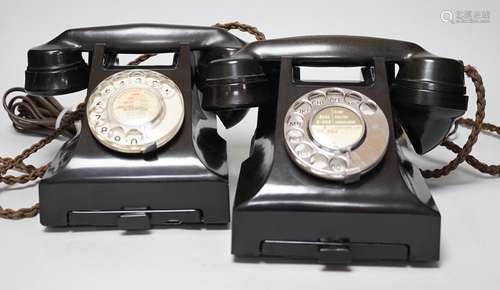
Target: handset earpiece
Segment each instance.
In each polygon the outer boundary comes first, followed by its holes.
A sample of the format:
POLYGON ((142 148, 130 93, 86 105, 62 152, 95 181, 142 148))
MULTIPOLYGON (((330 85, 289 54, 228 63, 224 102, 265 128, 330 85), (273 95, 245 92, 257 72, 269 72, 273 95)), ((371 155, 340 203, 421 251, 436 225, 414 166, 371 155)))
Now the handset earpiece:
POLYGON ((249 108, 258 106, 269 100, 268 96, 269 84, 262 68, 258 61, 252 58, 245 57, 243 58, 228 58, 215 60, 210 63, 208 67, 203 89, 204 95, 202 102, 202 108, 208 111, 215 111, 226 128, 230 128, 240 121, 246 114, 249 108))
POLYGON ((89 68, 82 56, 81 50, 75 49, 67 46, 46 44, 41 46, 36 47, 28 51, 28 65, 25 74, 25 88, 27 92, 33 95, 48 96, 65 94, 79 91, 87 88, 89 73, 89 68))
POLYGON ((457 60, 437 57, 430 55, 414 56, 399 62, 399 71, 391 87, 391 103, 416 152, 420 154, 426 153, 442 142, 447 135, 455 119, 464 114, 467 109, 468 98, 465 94, 463 62, 457 60))

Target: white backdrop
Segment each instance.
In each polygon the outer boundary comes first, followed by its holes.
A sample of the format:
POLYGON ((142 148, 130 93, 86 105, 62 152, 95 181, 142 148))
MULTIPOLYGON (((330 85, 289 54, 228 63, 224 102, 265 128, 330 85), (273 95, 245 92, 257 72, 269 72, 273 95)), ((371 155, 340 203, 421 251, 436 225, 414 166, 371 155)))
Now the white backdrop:
MULTIPOLYGON (((449 176, 428 182, 442 214, 442 255, 440 263, 433 267, 385 266, 359 265, 341 269, 306 263, 251 262, 236 260, 230 255, 230 229, 211 230, 178 228, 155 230, 143 235, 130 235, 118 230, 82 231, 50 231, 40 225, 37 218, 18 221, 0 220, 0 284, 3 289, 64 289, 115 288, 127 289, 150 287, 172 289, 270 289, 275 288, 300 289, 440 289, 445 287, 455 289, 500 289, 497 263, 500 259, 500 216, 498 209, 500 202, 500 179, 481 176, 465 165, 449 176)), ((50 40, 67 28, 141 22, 204 25, 236 20, 256 25, 270 38, 299 35, 330 34, 362 35, 400 39, 415 42, 437 55, 463 59, 465 63, 475 64, 483 75, 487 93, 487 121, 500 123, 500 83, 498 77, 500 42, 498 36, 500 5, 498 1, 370 1, 238 1, 106 1, 66 1, 3 1, 0 5, 3 14, 0 20, 0 89, 23 84, 27 49, 50 40), (489 23, 444 23, 441 16, 443 11, 489 11, 489 23)), ((254 126, 255 111, 239 126, 224 134, 235 147, 230 151, 231 185, 233 189, 238 166, 248 146, 247 132, 254 126)), ((38 139, 17 134, 12 128, 5 114, 0 112, 0 156, 12 156, 38 139)), ((0 205, 10 207, 26 206, 37 200, 37 186, 22 186, 8 192, 0 185, 0 205)), ((483 135, 473 153, 480 158, 499 163, 498 138, 483 135)), ((433 167, 441 165, 453 156, 442 148, 418 160, 422 166, 433 167)), ((51 159, 61 144, 56 141, 31 159, 30 163, 41 164, 51 159)), ((80 101, 83 94, 75 94, 62 100, 67 105, 80 101)), ((473 87, 469 81, 467 90, 471 96, 469 116, 473 115, 474 106, 473 87)), ((459 139, 463 142, 466 132, 461 130, 459 139)))

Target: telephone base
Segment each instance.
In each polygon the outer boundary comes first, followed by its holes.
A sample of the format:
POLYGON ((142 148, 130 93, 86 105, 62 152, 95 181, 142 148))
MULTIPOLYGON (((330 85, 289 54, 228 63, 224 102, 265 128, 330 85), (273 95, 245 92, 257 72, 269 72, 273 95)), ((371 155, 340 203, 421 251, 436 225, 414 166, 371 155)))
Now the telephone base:
POLYGON ((392 118, 386 67, 383 59, 374 58, 375 77, 372 84, 335 84, 336 87, 357 91, 371 98, 383 110, 389 125, 389 139, 386 151, 379 164, 364 174, 355 182, 348 183, 321 178, 298 166, 286 151, 285 128, 287 113, 297 99, 309 92, 323 88, 332 87, 331 83, 307 83, 294 81, 292 59, 282 59, 280 73, 280 88, 275 106, 259 107, 259 114, 252 152, 249 158, 243 162, 236 191, 232 228, 232 254, 242 257, 276 257, 310 259, 323 263, 337 263, 344 264, 368 261, 430 262, 438 260, 440 247, 440 213, 418 168, 407 160, 407 152, 411 150, 410 142, 397 120, 392 118))
POLYGON ((116 227, 126 230, 144 230, 156 226, 191 224, 227 224, 229 220, 229 205, 227 193, 227 185, 223 182, 199 182, 194 186, 188 182, 176 183, 171 185, 167 182, 148 182, 147 189, 141 188, 146 184, 125 182, 104 184, 94 183, 86 183, 48 184, 45 180, 40 186, 40 221, 43 225, 53 227, 97 226, 102 227, 116 227))
POLYGON ((310 260, 323 264, 347 264, 363 262, 379 262, 383 261, 404 262, 430 262, 439 260, 439 243, 440 215, 422 215, 383 213, 366 214, 362 213, 339 213, 268 211, 246 211, 233 214, 233 227, 232 254, 239 257, 279 258, 310 260))
MULTIPOLYGON (((40 212, 40 220, 43 225, 54 227, 94 226, 119 227, 123 229, 145 229, 158 225, 189 224, 197 223, 206 224, 225 224, 229 222, 229 195, 226 178, 209 169, 198 157, 194 148, 190 128, 184 130, 169 144, 147 155, 125 155, 109 150, 90 137, 89 127, 85 123, 79 135, 65 143, 50 165, 39 186, 40 212)), ((219 148, 225 148, 225 141, 216 135, 216 129, 207 127, 197 135, 200 144, 208 139, 219 148)), ((223 156, 213 153, 214 160, 223 160, 223 156)), ((220 162, 220 171, 224 169, 225 164, 220 162)))
MULTIPOLYGON (((169 78, 179 89, 183 98, 183 109, 182 125, 171 139, 165 144, 154 150, 147 150, 143 153, 126 153, 113 150, 101 143, 93 135, 87 114, 83 120, 80 134, 64 144, 41 181, 39 189, 40 203, 40 220, 43 225, 56 227, 77 226, 113 226, 125 229, 146 229, 152 226, 191 223, 214 224, 224 224, 229 222, 229 194, 227 185, 226 142, 218 135, 215 114, 203 111, 200 106, 198 91, 191 80, 193 59, 200 56, 191 52, 189 45, 181 45, 176 54, 175 66, 142 66, 169 78)), ((106 44, 96 44, 93 52, 87 100, 102 81, 134 66, 129 67, 105 65, 108 57, 106 44)))

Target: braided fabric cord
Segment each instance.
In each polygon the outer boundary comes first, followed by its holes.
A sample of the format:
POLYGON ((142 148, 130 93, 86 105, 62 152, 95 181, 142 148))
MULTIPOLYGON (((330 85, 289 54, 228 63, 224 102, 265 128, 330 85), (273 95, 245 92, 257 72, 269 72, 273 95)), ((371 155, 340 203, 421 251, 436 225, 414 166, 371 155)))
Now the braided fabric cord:
MULTIPOLYGON (((64 115, 61 124, 59 128, 55 128, 56 119, 63 109, 62 105, 53 97, 41 97, 28 95, 23 88, 12 88, 5 93, 3 97, 3 105, 13 123, 14 128, 19 131, 33 132, 48 135, 22 152, 22 153, 14 158, 6 158, 0 157, 0 182, 8 185, 23 184, 33 181, 43 176, 48 168, 48 164, 38 167, 25 164, 24 160, 48 144, 61 135, 69 137, 73 136, 76 132, 74 125, 75 121, 81 120, 83 116, 85 105, 84 103, 79 104, 75 111, 64 115), (15 170, 24 174, 16 176, 6 174, 10 170, 15 170), (23 94, 13 97, 7 103, 7 97, 15 92, 23 94)), ((37 216, 40 205, 37 203, 28 208, 13 209, 0 207, 0 218, 9 219, 21 219, 37 216)), ((237 22, 222 24, 218 23, 213 26, 227 30, 237 29, 255 36, 256 40, 265 40, 264 34, 254 27, 249 25, 237 22)), ((156 55, 157 54, 143 54, 128 63, 128 65, 137 65, 156 55)))
MULTIPOLYGON (((71 126, 74 126, 74 122, 82 119, 83 114, 85 107, 85 103, 81 103, 74 112, 65 115, 61 123, 61 126, 50 133, 45 137, 25 150, 20 154, 14 158, 0 158, 0 183, 4 183, 8 185, 20 184, 24 184, 37 179, 42 176, 48 170, 48 164, 38 167, 38 168, 32 165, 25 165, 24 160, 51 142, 71 126), (7 175, 7 172, 12 169, 25 173, 25 174, 17 176, 7 175)), ((8 219, 19 219, 36 216, 38 212, 38 203, 28 208, 23 208, 15 210, 9 208, 5 209, 0 206, 0 217, 8 219)))
POLYGON ((252 35, 256 38, 257 41, 265 40, 266 39, 265 35, 261 32, 255 27, 250 25, 244 24, 237 21, 233 22, 223 23, 218 23, 213 26, 216 27, 221 28, 227 30, 232 30, 236 29, 240 31, 248 33, 252 35))
MULTIPOLYGON (((0 182, 8 185, 23 184, 40 178, 48 170, 48 164, 38 167, 25 164, 24 160, 61 135, 71 136, 75 134, 74 122, 82 119, 85 103, 80 103, 74 112, 65 114, 59 128, 55 128, 55 118, 62 110, 62 106, 53 98, 46 99, 28 95, 14 97, 8 103, 6 100, 8 95, 13 92, 24 92, 23 88, 15 88, 8 91, 4 96, 4 107, 9 114, 15 128, 20 131, 30 131, 37 132, 44 131, 48 135, 38 142, 34 144, 14 158, 0 158, 0 182), (8 170, 15 170, 25 174, 17 176, 7 175, 8 170)), ((470 154, 482 130, 500 135, 500 127, 489 123, 483 123, 485 115, 485 90, 482 79, 479 73, 474 67, 467 65, 463 68, 467 76, 471 78, 474 84, 477 97, 477 108, 474 120, 465 118, 457 119, 457 124, 470 128, 471 132, 464 146, 460 146, 447 139, 440 144, 458 155, 444 167, 432 170, 422 170, 423 176, 427 178, 437 178, 448 174, 457 168, 459 164, 466 162, 481 172, 495 176, 500 176, 500 165, 489 165, 480 161, 470 154)), ((38 203, 28 208, 14 209, 5 209, 0 206, 0 218, 11 219, 19 219, 33 217, 38 214, 38 203)), ((258 40, 265 40, 265 35, 255 27, 237 22, 231 22, 223 24, 218 23, 213 26, 228 30, 237 29, 251 34, 258 40)), ((129 65, 138 65, 157 54, 143 54, 129 63, 129 65)))
POLYGON ((466 118, 457 119, 457 123, 470 128, 471 132, 467 139, 467 140, 463 147, 460 146, 447 139, 446 139, 440 144, 458 155, 447 164, 440 168, 432 170, 422 170, 422 175, 426 178, 437 178, 448 175, 452 171, 456 169, 459 165, 465 161, 480 172, 494 176, 500 176, 500 165, 489 165, 480 161, 470 154, 476 142, 481 131, 488 131, 492 133, 500 134, 500 127, 487 123, 483 123, 485 115, 486 100, 485 99, 485 90, 482 78, 477 69, 470 65, 465 65, 464 70, 465 74, 473 81, 477 98, 476 103, 477 108, 474 120, 466 118))

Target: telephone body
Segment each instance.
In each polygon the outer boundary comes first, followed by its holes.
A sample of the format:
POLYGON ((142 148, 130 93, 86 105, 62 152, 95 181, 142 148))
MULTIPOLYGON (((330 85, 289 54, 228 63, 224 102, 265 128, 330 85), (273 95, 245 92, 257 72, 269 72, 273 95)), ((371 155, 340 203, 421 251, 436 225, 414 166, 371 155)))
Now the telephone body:
POLYGON ((215 115, 200 108, 201 94, 194 75, 201 73, 211 59, 230 56, 245 43, 221 28, 148 24, 125 25, 71 29, 61 34, 48 43, 29 50, 25 86, 29 94, 43 96, 60 95, 87 89, 86 108, 80 134, 64 144, 39 184, 40 218, 42 225, 58 227, 71 226, 117 226, 124 229, 146 229, 154 225, 190 223, 223 224, 229 222, 229 210, 226 155, 226 143, 217 133, 215 115), (138 66, 118 65, 118 55, 129 53, 174 53, 173 65, 138 66), (82 59, 82 52, 89 52, 89 65, 82 59))
POLYGON ((228 58, 215 60, 209 63, 202 108, 218 113, 243 112, 252 107, 258 107, 258 118, 249 157, 242 164, 233 208, 232 253, 237 256, 313 259, 323 263, 349 263, 353 261, 392 261, 425 262, 438 260, 440 244, 440 214, 418 168, 407 160, 405 153, 412 149, 421 154, 437 146, 447 135, 455 119, 466 112, 468 98, 465 94, 463 65, 461 61, 434 56, 415 44, 403 41, 353 36, 305 36, 262 41, 248 44, 228 58), (334 67, 362 66, 363 81, 356 83, 328 81, 309 82, 300 79, 299 66, 334 67))

